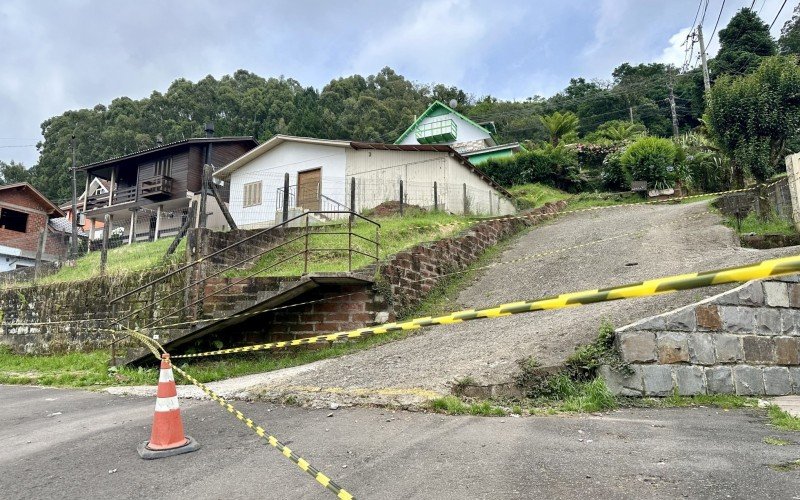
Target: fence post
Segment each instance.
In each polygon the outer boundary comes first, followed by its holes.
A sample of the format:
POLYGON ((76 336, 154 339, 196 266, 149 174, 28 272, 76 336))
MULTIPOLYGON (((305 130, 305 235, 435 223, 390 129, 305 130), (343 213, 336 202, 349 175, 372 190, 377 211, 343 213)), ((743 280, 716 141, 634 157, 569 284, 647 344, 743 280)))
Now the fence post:
POLYGON ((104 275, 106 270, 109 235, 111 224, 111 216, 108 214, 104 214, 104 221, 102 241, 102 245, 100 261, 100 274, 104 275))
POLYGON ((353 254, 352 245, 352 229, 353 219, 351 214, 348 223, 348 271, 352 273, 352 252, 353 254))
MULTIPOLYGON (((351 177, 350 190, 350 206, 349 208, 351 212, 356 212, 356 181, 355 177, 351 177)), ((351 223, 354 217, 351 213, 350 218, 351 223)))
POLYGON ((305 239, 304 262, 304 275, 308 274, 309 247, 309 214, 305 212, 305 236, 304 241, 305 239))
POLYGON ((467 187, 466 183, 463 183, 463 215, 468 215, 469 209, 468 199, 467 194, 467 187))
POLYGON ((438 188, 437 183, 435 180, 433 184, 434 205, 434 211, 438 211, 438 188))
POLYGON ((47 235, 47 226, 45 226, 42 231, 38 244, 36 256, 34 275, 34 280, 38 280, 40 276, 41 270, 41 262, 44 251, 46 245, 47 235))
POLYGON ((404 186, 403 181, 401 178, 399 182, 400 211, 400 215, 403 216, 404 212, 404 186))
POLYGON ((286 222, 289 217, 289 194, 290 184, 290 175, 288 172, 284 174, 283 195, 283 203, 282 222, 286 222))

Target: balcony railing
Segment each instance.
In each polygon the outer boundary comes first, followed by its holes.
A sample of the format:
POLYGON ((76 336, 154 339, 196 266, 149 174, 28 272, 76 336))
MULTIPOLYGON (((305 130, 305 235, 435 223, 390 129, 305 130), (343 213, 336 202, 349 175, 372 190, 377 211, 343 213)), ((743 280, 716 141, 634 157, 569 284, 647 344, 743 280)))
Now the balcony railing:
POLYGON ((115 189, 113 193, 113 198, 112 205, 120 204, 130 202, 136 200, 136 192, 137 190, 136 186, 126 187, 128 188, 115 189))
POLYGON ((417 141, 421 144, 433 144, 449 142, 456 140, 457 134, 457 126, 454 120, 450 119, 446 119, 420 124, 416 129, 415 134, 417 141))
POLYGON ((150 197, 162 195, 171 195, 173 178, 163 175, 156 175, 154 176, 140 181, 140 196, 145 197, 150 197))

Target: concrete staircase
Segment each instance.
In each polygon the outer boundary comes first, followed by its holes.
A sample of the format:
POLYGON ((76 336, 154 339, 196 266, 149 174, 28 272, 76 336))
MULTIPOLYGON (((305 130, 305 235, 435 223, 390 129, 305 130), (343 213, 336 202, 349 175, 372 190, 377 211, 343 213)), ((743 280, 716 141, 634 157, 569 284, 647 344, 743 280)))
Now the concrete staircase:
MULTIPOLYGON (((153 329, 146 333, 159 335, 159 341, 168 352, 181 350, 187 344, 209 334, 224 331, 250 319, 261 312, 281 306, 322 286, 341 285, 368 285, 374 283, 374 265, 352 273, 319 273, 298 277, 263 277, 249 278, 237 284, 238 278, 215 278, 207 280, 204 289, 206 297, 203 302, 202 318, 196 323, 182 328, 166 329, 153 329)), ((148 363, 152 357, 152 353, 144 348, 130 348, 123 362, 127 365, 140 365, 148 363)), ((177 323, 179 318, 165 318, 161 324, 177 323)))

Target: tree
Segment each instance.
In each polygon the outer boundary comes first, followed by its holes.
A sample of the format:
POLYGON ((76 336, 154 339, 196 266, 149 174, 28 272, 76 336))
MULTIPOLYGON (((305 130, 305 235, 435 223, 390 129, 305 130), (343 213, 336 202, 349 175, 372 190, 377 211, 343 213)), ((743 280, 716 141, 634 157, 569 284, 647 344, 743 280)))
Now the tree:
POLYGON ((800 3, 794 9, 792 18, 785 23, 781 31, 781 35, 778 41, 781 54, 800 54, 800 3))
POLYGON ((620 163, 630 174, 633 180, 647 181, 649 188, 674 179, 673 169, 677 155, 677 148, 671 140, 653 137, 645 137, 638 140, 626 149, 620 158, 620 163))
POLYGON ((616 142, 628 140, 646 134, 646 129, 641 123, 632 123, 628 121, 614 120, 605 123, 598 128, 595 133, 597 137, 616 142))
POLYGON ((758 181, 764 181, 777 170, 792 141, 798 141, 800 133, 800 69, 792 56, 775 56, 765 59, 754 73, 737 78, 726 76, 719 79, 710 90, 709 103, 704 121, 713 140, 732 162, 735 184, 741 187, 748 172, 758 181))
POLYGON ((28 182, 30 179, 30 173, 22 163, 18 163, 12 160, 8 163, 0 161, 0 184, 9 184, 23 182, 28 182))
POLYGON ((754 11, 748 8, 743 8, 731 19, 726 27, 720 30, 719 35, 720 48, 718 54, 709 64, 712 74, 717 77, 727 74, 735 75, 749 73, 757 67, 763 57, 771 56, 777 54, 777 45, 770 34, 768 25, 758 17, 754 11))
POLYGON ((558 146, 560 142, 564 139, 575 135, 579 122, 578 116, 574 113, 568 111, 563 113, 557 111, 549 115, 540 117, 540 120, 549 134, 550 144, 554 147, 558 146))

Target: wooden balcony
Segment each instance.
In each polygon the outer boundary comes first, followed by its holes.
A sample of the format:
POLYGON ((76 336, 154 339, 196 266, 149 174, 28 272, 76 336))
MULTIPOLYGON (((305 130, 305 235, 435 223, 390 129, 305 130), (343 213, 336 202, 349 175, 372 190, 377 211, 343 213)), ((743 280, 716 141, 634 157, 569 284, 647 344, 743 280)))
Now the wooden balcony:
POLYGON ((164 175, 157 175, 140 181, 140 189, 139 193, 141 197, 155 197, 163 195, 170 195, 172 191, 172 178, 164 175))

